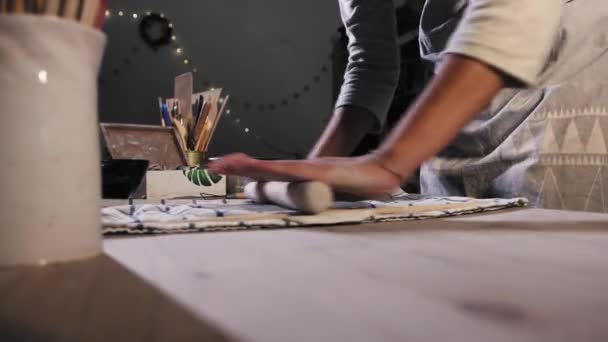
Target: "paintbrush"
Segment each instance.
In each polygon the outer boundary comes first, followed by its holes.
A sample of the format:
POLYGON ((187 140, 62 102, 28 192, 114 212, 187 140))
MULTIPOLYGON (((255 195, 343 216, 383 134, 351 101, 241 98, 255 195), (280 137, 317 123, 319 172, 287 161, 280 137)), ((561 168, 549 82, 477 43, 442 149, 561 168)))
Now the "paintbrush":
POLYGON ((187 144, 186 137, 187 133, 185 128, 183 124, 178 119, 174 118, 173 120, 172 118, 172 125, 175 129, 177 131, 181 148, 185 151, 187 150, 187 144))
POLYGON ((25 1, 23 0, 14 0, 12 1, 13 5, 13 9, 12 7, 13 13, 20 14, 24 14, 25 12, 25 1))
POLYGON ((47 0, 47 1, 44 13, 48 15, 52 15, 56 16, 59 15, 59 12, 61 0, 47 0))
POLYGON ((209 112, 205 120, 205 124, 201 132, 202 145, 200 147, 200 152, 205 152, 209 140, 219 112, 218 102, 223 89, 219 88, 208 91, 206 94, 207 95, 206 100, 210 103, 210 107, 209 112))
POLYGON ((163 105, 164 105, 162 97, 158 97, 158 103, 160 116, 160 120, 163 127, 167 125, 166 124, 163 112, 163 105))
POLYGON ((0 0, 0 13, 13 14, 19 15, 24 14, 41 14, 55 16, 64 19, 70 19, 90 27, 101 28, 105 14, 105 0, 0 0))
POLYGON ((80 19, 79 16, 78 10, 79 8, 79 4, 81 0, 65 0, 65 6, 63 7, 63 11, 60 15, 62 18, 71 19, 78 21, 80 19))
POLYGON ((86 25, 95 27, 97 20, 97 16, 100 9, 100 5, 101 5, 99 1, 83 0, 82 11, 81 17, 80 21, 86 25))
POLYGON ((230 96, 226 95, 224 99, 221 107, 214 121, 205 144, 202 151, 206 152, 207 151, 212 138, 214 134, 218 124, 225 109, 230 96))
POLYGON ((201 152, 204 144, 204 136, 206 120, 211 109, 211 103, 206 101, 205 101, 198 121, 195 130, 195 136, 197 137, 194 150, 201 152))
POLYGON ((44 13, 45 9, 47 5, 47 0, 34 0, 34 7, 35 13, 40 14, 44 13))

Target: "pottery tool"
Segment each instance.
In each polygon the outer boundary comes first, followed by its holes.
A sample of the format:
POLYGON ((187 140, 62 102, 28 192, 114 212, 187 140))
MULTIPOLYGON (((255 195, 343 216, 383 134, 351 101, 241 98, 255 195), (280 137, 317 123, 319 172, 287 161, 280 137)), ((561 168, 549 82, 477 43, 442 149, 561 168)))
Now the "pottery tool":
POLYGON ((200 152, 206 152, 207 150, 208 143, 211 138, 215 124, 219 114, 219 108, 218 103, 222 92, 222 88, 217 88, 208 91, 204 93, 205 100, 210 105, 208 114, 205 120, 204 125, 201 130, 199 134, 200 134, 201 145, 198 147, 200 152))
POLYGON ((24 2, 23 0, 24 6, 24 13, 27 13, 36 14, 35 2, 37 1, 33 0, 25 0, 24 2))
POLYGON ((194 150, 199 152, 203 152, 204 140, 204 135, 203 135, 207 117, 211 108, 211 104, 205 101, 203 105, 203 109, 201 111, 200 117, 195 128, 196 144, 195 142, 194 150))
POLYGON ((47 0, 47 2, 44 13, 48 15, 58 15, 59 13, 60 6, 61 0, 47 0))
MULTIPOLYGON (((191 142, 192 138, 189 133, 190 133, 194 125, 192 113, 192 106, 193 98, 192 100, 193 88, 193 74, 190 72, 175 77, 174 84, 174 96, 179 104, 179 109, 178 114, 180 114, 184 121, 183 123, 186 130, 186 141, 191 142)), ((188 147, 194 143, 189 143, 188 147)))
POLYGON ((187 132, 185 127, 183 124, 179 119, 173 118, 171 123, 172 123, 173 128, 174 127, 178 134, 180 145, 183 149, 185 152, 187 149, 187 132))
POLYGON ((68 19, 72 19, 78 21, 80 20, 78 11, 79 7, 79 0, 65 0, 65 5, 61 14, 61 17, 68 19))
POLYGON ((214 121, 205 144, 203 148, 203 151, 207 151, 212 138, 223 113, 226 107, 226 105, 229 99, 228 95, 224 97, 221 108, 219 110, 217 116, 214 121))
POLYGON ((10 1, 9 4, 12 2, 12 8, 9 8, 9 12, 10 11, 12 10, 13 13, 20 14, 24 14, 25 12, 25 1, 23 0, 12 0, 14 1, 10 1))
POLYGON ((161 110, 162 119, 164 126, 168 127, 172 127, 171 117, 170 116, 167 104, 162 103, 161 110))
POLYGON ((247 198, 259 203, 270 203, 309 214, 318 214, 330 208, 333 203, 334 199, 332 190, 326 184, 319 182, 253 182, 245 185, 244 192, 247 198))
POLYGON ((158 99, 158 104, 160 117, 161 123, 162 126, 166 126, 166 120, 164 119, 163 108, 163 107, 165 104, 162 98, 162 97, 159 96, 158 99))
POLYGON ((194 112, 193 113, 194 127, 196 127, 198 123, 199 118, 204 105, 204 99, 203 95, 193 95, 196 99, 195 105, 193 107, 194 112))
POLYGON ((106 0, 0 0, 0 13, 17 14, 32 14, 56 16, 60 18, 73 20, 90 27, 101 28, 105 17, 106 0))
POLYGON ((33 9, 34 13, 39 14, 45 13, 44 12, 47 5, 47 0, 32 0, 33 5, 33 9))
POLYGON ((97 21, 98 17, 98 13, 100 9, 101 3, 98 1, 83 0, 82 5, 81 17, 80 21, 88 26, 96 26, 97 21))

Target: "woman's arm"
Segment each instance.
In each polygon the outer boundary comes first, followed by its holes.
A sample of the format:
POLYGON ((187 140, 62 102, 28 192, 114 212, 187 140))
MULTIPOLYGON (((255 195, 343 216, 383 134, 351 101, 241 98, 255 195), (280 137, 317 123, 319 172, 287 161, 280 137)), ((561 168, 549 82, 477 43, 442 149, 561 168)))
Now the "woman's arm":
POLYGON ((320 138, 308 155, 308 159, 324 157, 345 157, 351 155, 364 136, 373 129, 376 119, 373 114, 364 108, 351 106, 344 106, 335 109, 333 116, 320 138))
POLYGON ((497 94, 503 86, 503 77, 501 73, 485 64, 467 57, 451 54, 447 54, 436 76, 427 87, 423 93, 375 154, 384 167, 405 178, 409 173, 414 171, 421 163, 435 155, 451 141, 463 127, 475 117, 497 94))
POLYGON ((379 132, 383 125, 399 79, 399 56, 394 5, 392 0, 339 0, 340 12, 348 39, 348 50, 349 56, 342 86, 337 100, 332 118, 319 140, 309 154, 309 158, 332 156, 347 156, 354 150, 366 134, 374 131, 379 132))
POLYGON ((240 154, 228 156, 209 165, 215 172, 242 175, 261 180, 314 180, 323 182, 331 186, 334 190, 368 197, 380 197, 392 192, 410 172, 414 171, 417 166, 441 149, 498 93, 503 83, 501 73, 478 61, 457 55, 447 55, 437 75, 387 140, 375 154, 354 158, 320 158, 303 161, 259 161, 240 154))

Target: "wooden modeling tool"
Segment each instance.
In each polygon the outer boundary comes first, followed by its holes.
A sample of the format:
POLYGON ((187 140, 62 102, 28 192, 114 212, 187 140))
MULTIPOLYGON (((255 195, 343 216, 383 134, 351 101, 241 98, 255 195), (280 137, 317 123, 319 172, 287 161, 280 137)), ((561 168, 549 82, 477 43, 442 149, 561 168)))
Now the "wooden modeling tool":
POLYGON ((203 150, 205 153, 208 149, 212 138, 214 134, 222 115, 226 107, 226 105, 230 97, 228 95, 226 96, 225 96, 221 105, 221 107, 218 112, 217 116, 214 121, 212 127, 205 144, 203 148, 203 150))
POLYGON ((180 145, 183 149, 185 152, 187 149, 187 133, 186 129, 182 123, 179 119, 173 118, 172 121, 172 125, 175 129, 177 131, 180 143, 180 145))
POLYGON ((77 19, 78 14, 79 0, 65 0, 65 5, 63 9, 63 13, 61 13, 61 17, 68 19, 72 19, 78 21, 78 17, 77 19))
POLYGON ((163 112, 163 101, 162 97, 158 97, 158 101, 159 111, 161 124, 164 128, 166 125, 166 124, 163 112))
MULTIPOLYGON (((193 75, 189 72, 177 76, 174 81, 174 96, 179 104, 179 113, 184 120, 183 124, 187 133, 190 133, 194 125, 192 113, 193 91, 193 75)), ((187 142, 191 140, 189 134, 187 134, 186 139, 187 142)))
POLYGON ((211 108, 211 104, 209 102, 205 101, 198 121, 195 130, 196 141, 194 149, 195 151, 202 152, 204 143, 203 139, 203 135, 204 129, 209 112, 211 108))
POLYGON ((211 134, 219 113, 219 109, 218 104, 222 89, 215 89, 207 92, 207 99, 210 104, 210 108, 204 125, 200 133, 201 137, 201 141, 202 145, 198 147, 200 147, 199 152, 207 152, 206 147, 208 146, 208 142, 211 137, 211 134))
POLYGON ((45 11, 47 4, 47 0, 33 0, 34 6, 34 10, 36 14, 43 14, 45 11))
POLYGON ((14 0, 12 1, 13 5, 12 12, 18 14, 24 14, 25 12, 25 1, 23 0, 14 0))
POLYGON ((59 0, 48 0, 46 6, 44 13, 48 15, 55 15, 55 16, 59 14, 60 5, 61 1, 59 0))
POLYGON ((100 2, 96 0, 95 1, 87 0, 82 0, 82 6, 81 17, 80 21, 86 25, 94 27, 96 25, 98 13, 100 9, 100 2))

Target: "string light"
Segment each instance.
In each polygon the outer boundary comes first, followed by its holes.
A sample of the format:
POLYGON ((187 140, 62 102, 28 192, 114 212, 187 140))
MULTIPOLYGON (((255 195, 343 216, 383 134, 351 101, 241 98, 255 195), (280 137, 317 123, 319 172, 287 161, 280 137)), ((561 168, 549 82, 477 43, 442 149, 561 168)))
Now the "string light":
MULTIPOLYGON (((237 102, 247 109, 257 108, 260 112, 266 109, 273 110, 280 105, 285 106, 289 104, 287 99, 282 100, 281 104, 257 105, 242 99, 237 102)), ((297 92, 292 93, 292 98, 297 99, 305 93, 311 90, 310 84, 305 84, 303 88, 301 88, 303 92, 297 92)), ((184 54, 183 48, 177 45, 175 49, 176 54, 180 56, 184 54)), ((320 71, 327 74, 328 68, 327 64, 323 64, 320 71)), ((107 9, 105 12, 105 17, 109 19, 112 15, 111 10, 107 9)), ((314 83, 318 83, 321 77, 318 73, 313 79, 314 83)), ((234 124, 239 125, 242 120, 238 117, 233 120, 234 124)), ((139 13, 132 13, 132 19, 139 19, 139 13)), ((190 64, 190 60, 184 57, 183 62, 186 66, 190 64)), ((121 17, 125 16, 125 12, 121 10, 116 13, 121 17)), ((175 34, 170 36, 171 41, 176 42, 177 38, 175 34)), ((251 131, 250 127, 246 127, 242 130, 246 133, 250 133, 251 131)), ((274 150, 276 148, 264 141, 264 145, 274 150)), ((218 102, 222 105, 225 101, 225 98, 219 98, 218 102)), ((256 134, 254 136, 256 140, 261 140, 263 141, 260 135, 256 134)), ((226 109, 224 114, 229 115, 231 114, 231 109, 226 109)), ((170 28, 174 28, 174 24, 170 22, 166 25, 170 28)), ((191 72, 197 73, 199 68, 193 67, 191 72)), ((165 18, 165 13, 159 13, 160 18, 165 18)), ((204 81, 205 86, 210 86, 210 81, 204 81)), ((145 15, 151 15, 152 11, 145 11, 145 15)), ((214 91, 216 87, 210 87, 210 91, 214 91)), ((232 103, 237 104, 236 99, 233 99, 232 103)))
MULTIPOLYGON (((280 102, 267 104, 253 104, 245 99, 239 99, 238 103, 247 110, 256 109, 261 112, 267 110, 272 111, 276 110, 279 106, 285 107, 289 106, 289 101, 284 97, 280 102)), ((293 92, 290 97, 294 100, 298 100, 312 90, 311 83, 307 83, 298 91, 293 92)), ((176 55, 183 57, 182 61, 184 65, 188 65, 192 63, 185 54, 183 48, 177 44, 174 44, 176 55)), ((320 69, 320 72, 314 75, 312 82, 319 83, 321 78, 321 73, 327 73, 329 69, 328 64, 323 64, 320 69)), ((206 87, 210 86, 211 82, 205 80, 202 84, 206 87)), ((170 36, 171 41, 177 42, 176 34, 170 36)), ((106 17, 110 17, 112 14, 108 8, 105 13, 106 17)), ((174 25, 173 22, 168 21, 168 27, 173 29, 174 25)), ((138 13, 133 13, 132 15, 134 19, 140 18, 138 13)), ((120 16, 124 16, 126 12, 120 11, 116 12, 120 16)), ((193 66, 192 71, 194 73, 198 73, 198 69, 193 66)), ((163 13, 158 14, 162 19, 167 16, 163 13)), ((233 98, 231 102, 237 104, 237 99, 233 98)), ((152 14, 152 11, 146 11, 145 14, 152 14)), ((211 88, 213 91, 215 88, 211 88)))

